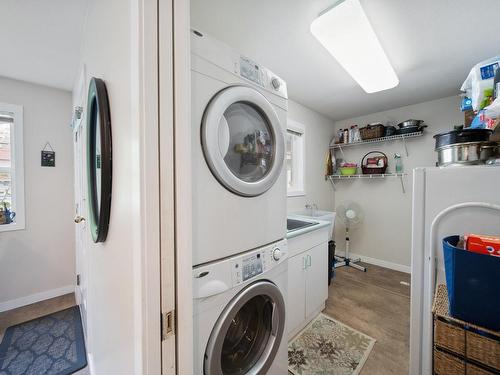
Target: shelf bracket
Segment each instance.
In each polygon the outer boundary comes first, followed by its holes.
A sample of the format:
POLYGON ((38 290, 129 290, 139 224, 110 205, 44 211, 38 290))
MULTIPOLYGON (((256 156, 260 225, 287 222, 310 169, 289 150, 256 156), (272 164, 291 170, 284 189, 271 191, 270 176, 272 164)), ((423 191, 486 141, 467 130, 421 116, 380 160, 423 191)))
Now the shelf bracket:
POLYGON ((402 137, 402 139, 406 155, 408 158, 409 154, 408 149, 406 141, 406 137, 402 137))
POLYGON ((336 186, 332 178, 328 178, 331 183, 332 186, 334 191, 336 191, 336 186))
POLYGON ((403 178, 403 174, 402 174, 398 177, 400 177, 401 186, 403 194, 407 193, 406 192, 403 178))

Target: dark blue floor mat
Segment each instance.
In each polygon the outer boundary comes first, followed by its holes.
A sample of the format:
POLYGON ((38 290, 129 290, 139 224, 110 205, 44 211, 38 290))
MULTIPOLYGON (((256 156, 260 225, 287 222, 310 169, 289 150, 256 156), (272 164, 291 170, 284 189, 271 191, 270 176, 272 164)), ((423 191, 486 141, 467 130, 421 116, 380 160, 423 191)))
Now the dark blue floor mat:
POLYGON ((71 374, 87 366, 86 352, 79 307, 75 306, 68 309, 7 328, 2 342, 0 346, 0 375, 66 375, 71 374))

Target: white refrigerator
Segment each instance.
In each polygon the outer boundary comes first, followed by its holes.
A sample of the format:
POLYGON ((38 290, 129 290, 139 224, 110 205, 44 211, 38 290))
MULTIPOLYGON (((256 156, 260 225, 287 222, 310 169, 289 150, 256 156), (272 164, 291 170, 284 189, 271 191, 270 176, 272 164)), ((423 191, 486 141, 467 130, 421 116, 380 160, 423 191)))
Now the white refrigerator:
POLYGON ((445 283, 445 279, 442 246, 441 245, 443 237, 468 233, 500 235, 500 198, 500 167, 490 166, 469 166, 465 167, 427 168, 416 168, 413 173, 412 242, 410 343, 410 375, 432 375, 432 350, 433 346, 432 323, 432 303, 435 283, 445 283))

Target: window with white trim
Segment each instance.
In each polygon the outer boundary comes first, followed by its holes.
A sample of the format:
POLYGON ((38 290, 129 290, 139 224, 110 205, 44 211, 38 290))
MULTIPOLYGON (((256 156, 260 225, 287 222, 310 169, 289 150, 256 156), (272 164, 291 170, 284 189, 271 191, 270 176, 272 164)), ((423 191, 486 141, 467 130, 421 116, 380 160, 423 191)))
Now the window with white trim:
POLYGON ((286 146, 285 163, 287 183, 287 196, 296 196, 305 195, 304 177, 305 175, 305 129, 303 125, 288 119, 288 123, 286 137, 286 146))
POLYGON ((24 204, 24 182, 23 159, 23 112, 21 106, 8 104, 0 103, 0 232, 11 230, 24 229, 25 225, 24 204))

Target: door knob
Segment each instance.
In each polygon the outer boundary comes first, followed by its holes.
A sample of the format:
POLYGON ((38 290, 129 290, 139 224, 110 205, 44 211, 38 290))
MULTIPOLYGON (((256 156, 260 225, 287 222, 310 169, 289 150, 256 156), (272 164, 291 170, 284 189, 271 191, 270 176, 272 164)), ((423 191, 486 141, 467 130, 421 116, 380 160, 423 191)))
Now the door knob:
POLYGON ((74 219, 75 224, 76 223, 79 223, 86 220, 85 219, 85 218, 81 216, 77 215, 74 219))

